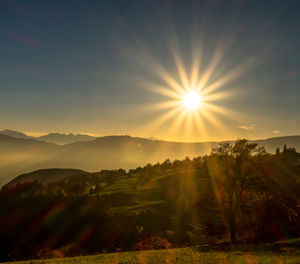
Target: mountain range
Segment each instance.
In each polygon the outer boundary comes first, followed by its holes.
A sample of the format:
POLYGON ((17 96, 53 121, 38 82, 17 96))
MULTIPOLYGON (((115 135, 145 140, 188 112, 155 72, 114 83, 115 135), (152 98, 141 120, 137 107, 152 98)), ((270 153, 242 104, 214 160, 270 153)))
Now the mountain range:
MULTIPOLYGON (((162 162, 167 159, 184 159, 187 155, 191 158, 201 155, 208 154, 212 148, 218 146, 219 142, 202 142, 192 143, 172 142, 128 136, 108 136, 97 138, 89 138, 85 137, 86 141, 82 140, 77 142, 61 145, 52 142, 48 142, 41 137, 37 138, 33 138, 19 132, 13 131, 15 136, 0 133, 0 186, 10 181, 18 175, 40 169, 51 168, 69 168, 90 171, 99 171, 103 169, 128 169, 146 165, 148 163, 153 163, 162 162)), ((298 151, 300 148, 300 136, 286 136, 253 141, 264 147, 270 152, 275 152, 277 147, 282 148, 285 143, 288 147, 295 147, 298 151)), ((78 135, 71 134, 73 139, 78 135)), ((57 135, 55 132, 49 135, 57 135)))
POLYGON ((6 129, 1 131, 0 130, 0 134, 15 137, 15 138, 30 139, 42 140, 43 141, 50 142, 58 144, 66 144, 75 142, 80 141, 87 141, 92 140, 97 138, 95 137, 84 134, 75 134, 71 133, 67 134, 59 133, 51 133, 37 137, 29 136, 26 134, 22 132, 6 129))

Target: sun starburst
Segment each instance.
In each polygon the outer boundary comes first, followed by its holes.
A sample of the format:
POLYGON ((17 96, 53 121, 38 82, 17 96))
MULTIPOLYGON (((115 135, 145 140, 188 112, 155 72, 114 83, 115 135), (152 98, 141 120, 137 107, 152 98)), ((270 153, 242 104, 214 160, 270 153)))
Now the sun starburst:
POLYGON ((165 100, 150 106, 151 111, 160 111, 160 115, 145 125, 148 131, 153 130, 153 131, 169 122, 169 129, 172 130, 172 135, 177 134, 179 138, 198 140, 208 140, 208 134, 213 130, 222 129, 223 135, 226 131, 226 127, 222 121, 227 118, 233 120, 236 115, 233 111, 221 106, 221 101, 228 97, 232 96, 234 93, 228 90, 228 84, 241 76, 254 66, 252 62, 246 62, 231 68, 224 72, 224 68, 222 64, 224 57, 224 51, 218 47, 211 57, 211 62, 203 64, 206 66, 201 65, 201 59, 200 52, 194 51, 191 63, 191 68, 189 72, 185 66, 181 57, 179 50, 176 46, 172 46, 171 51, 176 69, 175 73, 167 70, 151 56, 149 60, 154 73, 160 78, 161 82, 154 82, 143 80, 143 86, 148 86, 150 90, 161 95, 165 100))

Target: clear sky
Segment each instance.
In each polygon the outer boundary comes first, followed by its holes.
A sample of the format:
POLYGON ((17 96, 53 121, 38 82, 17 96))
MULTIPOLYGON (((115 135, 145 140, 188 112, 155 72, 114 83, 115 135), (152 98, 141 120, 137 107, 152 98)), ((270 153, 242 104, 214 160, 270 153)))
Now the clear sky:
POLYGON ((31 1, 1 0, 0 8, 0 130, 5 128, 33 132, 86 132, 99 135, 122 134, 182 141, 201 141, 234 139, 243 137, 251 139, 300 134, 300 14, 300 1, 284 0, 265 1, 245 0, 236 1, 224 0, 181 1, 177 0, 80 1, 74 0, 43 0, 31 1), (212 99, 211 104, 197 109, 199 118, 173 111, 170 101, 178 85, 188 89, 192 82, 193 76, 200 81, 203 92, 208 87, 208 95, 204 99, 212 99))

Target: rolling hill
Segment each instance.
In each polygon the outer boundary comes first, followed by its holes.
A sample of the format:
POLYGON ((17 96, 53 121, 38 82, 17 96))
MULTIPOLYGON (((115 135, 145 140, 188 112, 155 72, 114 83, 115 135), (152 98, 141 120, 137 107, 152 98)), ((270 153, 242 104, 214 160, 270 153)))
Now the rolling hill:
MULTIPOLYGON (((129 169, 144 165, 148 163, 153 163, 161 162, 167 159, 182 159, 187 156, 191 157, 208 154, 212 148, 217 146, 220 142, 208 142, 188 143, 172 142, 134 137, 126 136, 107 136, 88 141, 76 142, 64 145, 60 145, 35 139, 23 139, 4 135, 0 135, 0 185, 7 183, 15 177, 20 174, 44 168, 69 168, 80 169, 88 171, 98 171, 102 169, 129 169)), ((265 145, 267 151, 274 152, 277 147, 282 148, 285 143, 289 147, 294 147, 299 150, 300 148, 300 136, 288 136, 253 141, 264 147, 265 145)))
POLYGON ((82 170, 74 169, 65 169, 53 168, 51 169, 42 169, 31 172, 30 173, 22 174, 15 178, 6 185, 9 186, 14 185, 18 183, 31 182, 37 180, 42 183, 46 184, 63 180, 64 179, 71 176, 80 176, 84 177, 91 174, 82 170))

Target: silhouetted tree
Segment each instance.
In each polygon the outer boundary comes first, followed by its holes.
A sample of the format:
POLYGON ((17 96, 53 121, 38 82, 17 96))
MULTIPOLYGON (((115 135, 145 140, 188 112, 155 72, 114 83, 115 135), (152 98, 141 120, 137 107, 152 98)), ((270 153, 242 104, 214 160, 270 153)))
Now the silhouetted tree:
POLYGON ((237 220, 238 214, 241 209, 241 206, 245 203, 244 199, 246 199, 247 187, 254 182, 252 182, 254 174, 254 165, 252 155, 256 154, 260 154, 264 152, 264 149, 257 147, 257 144, 253 143, 248 143, 248 141, 244 139, 240 140, 237 140, 234 146, 229 143, 222 143, 220 147, 212 149, 212 155, 210 165, 210 172, 217 184, 219 200, 223 202, 224 209, 230 232, 231 242, 236 244, 237 220))

